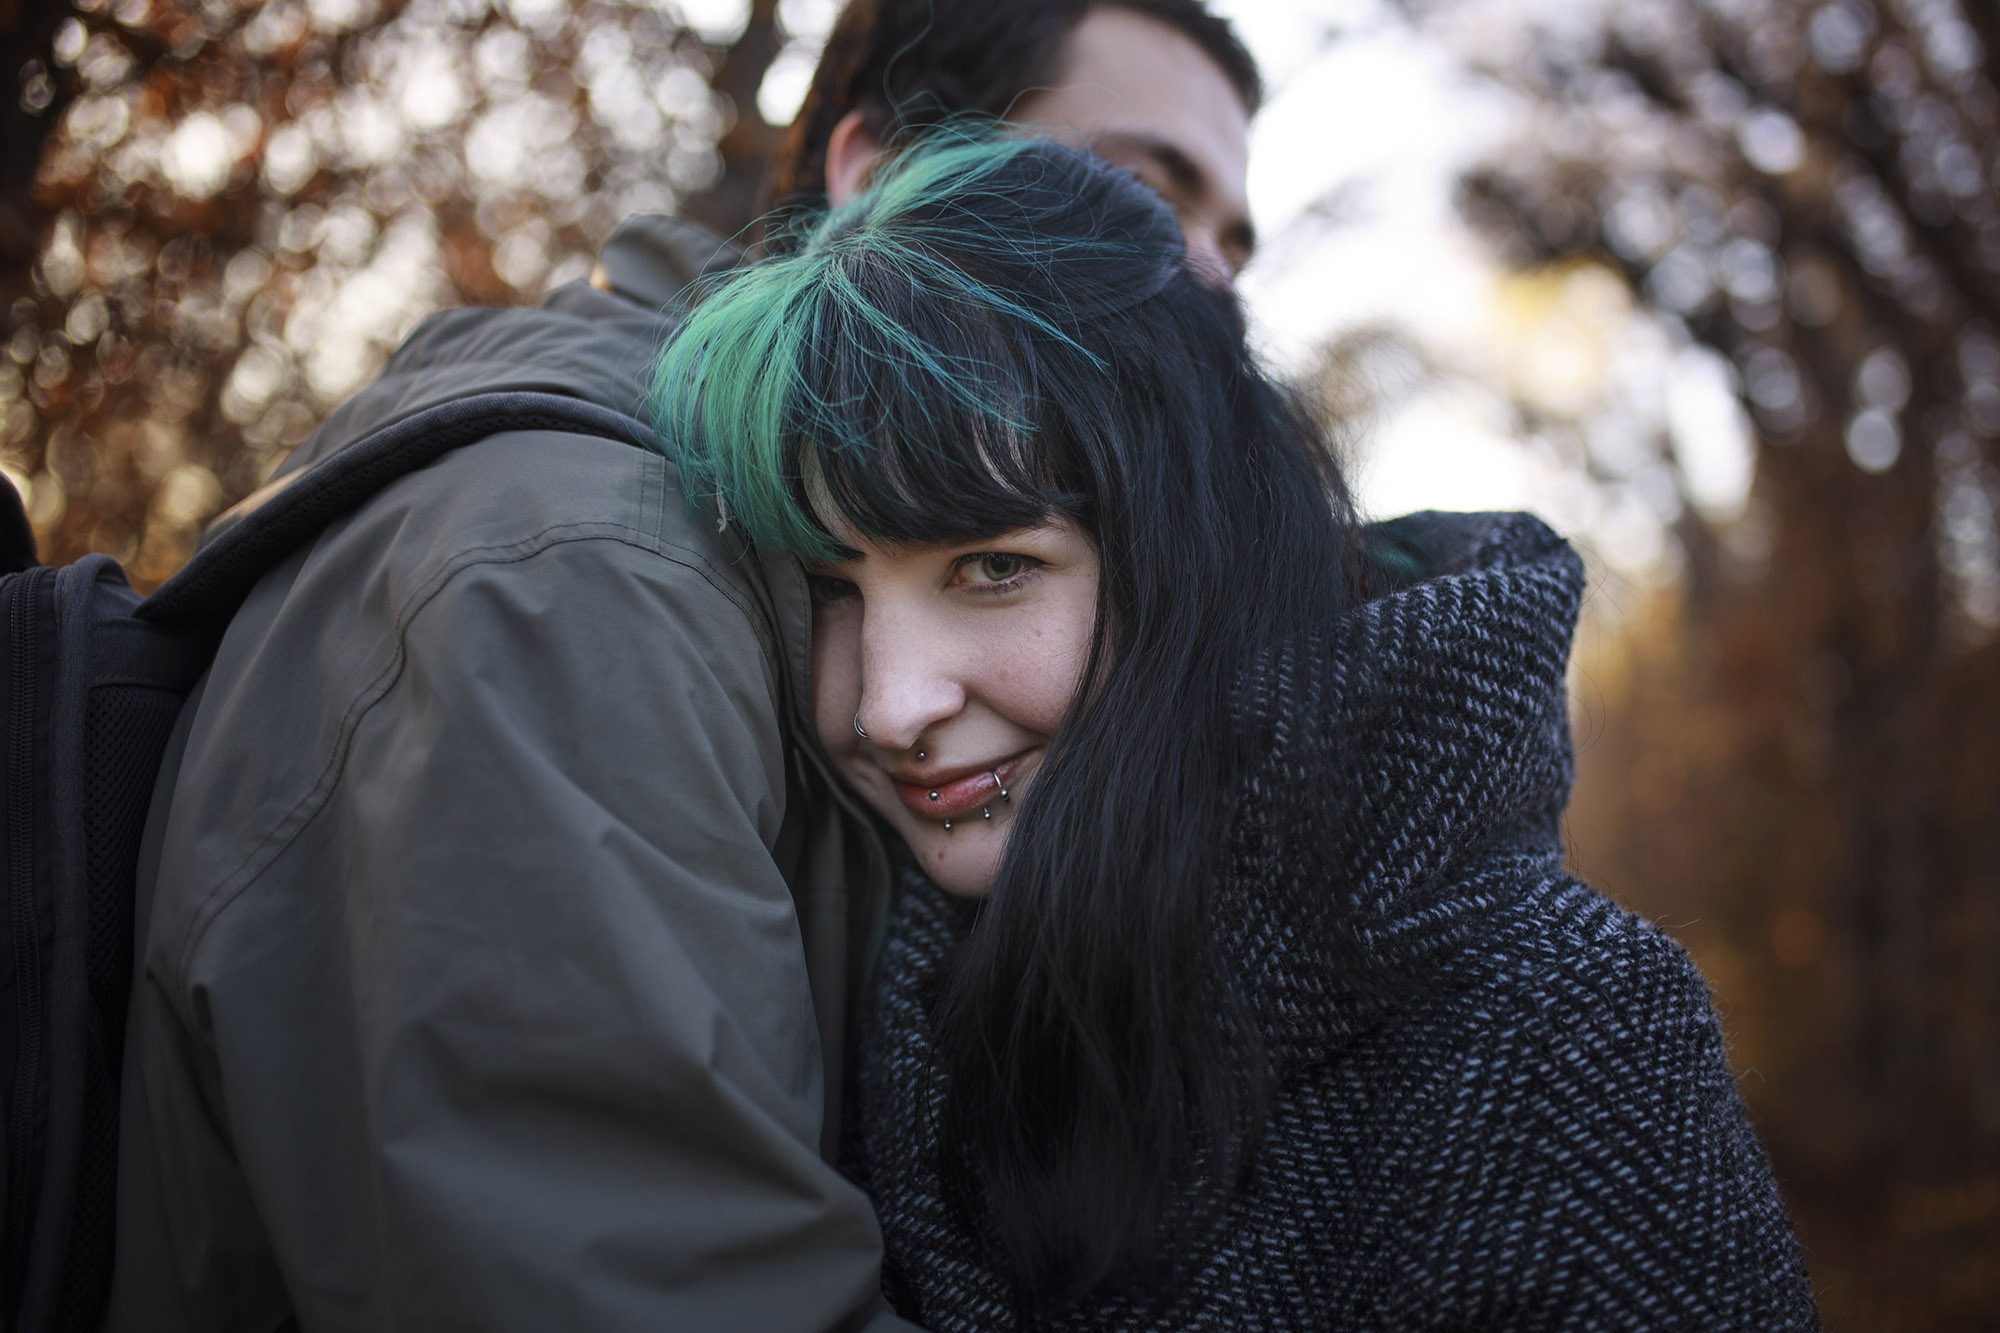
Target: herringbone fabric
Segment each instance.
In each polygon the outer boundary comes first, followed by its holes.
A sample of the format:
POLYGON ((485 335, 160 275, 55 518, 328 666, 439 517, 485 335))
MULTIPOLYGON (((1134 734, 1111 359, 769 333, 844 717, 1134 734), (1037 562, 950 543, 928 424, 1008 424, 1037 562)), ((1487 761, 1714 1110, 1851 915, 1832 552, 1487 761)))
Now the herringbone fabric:
MULTIPOLYGON (((1706 986, 1679 946, 1562 870, 1558 823, 1572 777, 1563 674, 1584 578, 1575 553, 1532 517, 1420 515, 1398 525, 1446 572, 1355 608, 1315 641, 1257 665, 1240 688, 1239 722, 1262 736, 1270 757, 1242 792, 1217 924, 1272 1057, 1280 1088, 1251 1182, 1204 1244, 1161 1289, 1098 1303, 1044 1326, 1069 1330, 1814 1329, 1818 1320, 1795 1239, 1730 1074, 1706 986)), ((937 1333, 1024 1327, 1005 1288, 941 1200, 935 1142, 941 1086, 927 1006, 977 911, 906 870, 859 1042, 846 1165, 874 1196, 887 1243, 886 1290, 899 1311, 937 1333)))

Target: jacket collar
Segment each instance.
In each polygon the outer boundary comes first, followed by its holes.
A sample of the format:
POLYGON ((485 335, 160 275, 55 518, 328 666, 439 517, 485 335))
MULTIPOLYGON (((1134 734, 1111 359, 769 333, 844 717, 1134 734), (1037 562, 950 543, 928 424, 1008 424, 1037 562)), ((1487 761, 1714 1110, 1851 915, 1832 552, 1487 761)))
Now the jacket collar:
POLYGON ((1238 690, 1238 716, 1266 753, 1242 792, 1221 916, 1230 955, 1277 1059, 1306 1058, 1358 1028, 1465 949, 1503 899, 1519 892, 1524 864, 1550 868, 1560 860, 1559 822, 1574 773, 1566 706, 1566 664, 1584 582, 1581 560, 1560 537, 1531 516, 1428 514, 1378 527, 1377 537, 1420 551, 1433 575, 1350 609, 1325 631, 1255 664, 1238 690))
POLYGON ((590 279, 590 286, 655 311, 687 303, 690 286, 740 266, 746 259, 744 248, 693 222, 668 215, 646 214, 633 216, 619 226, 604 245, 590 279))

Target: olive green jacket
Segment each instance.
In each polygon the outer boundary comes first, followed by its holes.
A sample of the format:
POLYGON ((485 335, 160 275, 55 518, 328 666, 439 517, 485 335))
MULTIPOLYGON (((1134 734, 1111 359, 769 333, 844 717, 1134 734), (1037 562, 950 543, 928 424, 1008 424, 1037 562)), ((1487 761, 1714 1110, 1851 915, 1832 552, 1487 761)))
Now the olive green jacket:
MULTIPOLYGON (((550 431, 495 435, 394 483, 264 578, 231 625, 204 685, 182 714, 148 832, 123 1092, 116 1272, 107 1328, 149 1333, 383 1330, 897 1330, 878 1297, 879 1232, 867 1199, 828 1164, 846 1008, 886 881, 880 845, 830 785, 807 719, 808 596, 791 562, 759 563, 713 515, 692 515, 665 457, 623 443, 550 431)), ((476 391, 519 389, 571 394, 636 413, 647 366, 687 280, 738 255, 688 224, 645 218, 612 239, 595 285, 573 284, 538 310, 459 310, 435 317, 302 449, 293 471, 390 421, 476 391)))

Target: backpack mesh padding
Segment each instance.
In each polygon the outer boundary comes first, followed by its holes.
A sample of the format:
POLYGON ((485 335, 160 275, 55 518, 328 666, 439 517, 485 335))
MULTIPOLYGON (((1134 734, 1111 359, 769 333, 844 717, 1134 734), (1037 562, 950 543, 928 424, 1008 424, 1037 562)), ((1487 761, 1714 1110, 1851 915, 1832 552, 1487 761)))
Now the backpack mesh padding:
POLYGON ((85 819, 88 938, 86 958, 89 989, 111 1051, 121 1049, 133 958, 132 886, 140 843, 161 757, 183 700, 174 691, 137 685, 106 685, 92 690, 86 720, 86 780, 85 819))
POLYGON ((86 711, 84 829, 87 921, 86 975, 93 1017, 85 1061, 83 1127, 74 1212, 55 1329, 95 1330, 110 1277, 114 1236, 119 1066, 133 964, 133 884, 139 847, 161 757, 183 700, 174 691, 137 685, 105 685, 92 689, 86 711))

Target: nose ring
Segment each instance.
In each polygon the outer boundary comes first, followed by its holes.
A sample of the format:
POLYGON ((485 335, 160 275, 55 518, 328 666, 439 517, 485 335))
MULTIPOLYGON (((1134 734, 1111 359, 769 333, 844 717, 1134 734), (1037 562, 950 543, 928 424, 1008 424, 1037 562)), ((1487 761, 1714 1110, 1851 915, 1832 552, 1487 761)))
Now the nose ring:
POLYGON ((860 721, 858 712, 854 715, 852 723, 855 732, 861 739, 868 739, 868 734, 860 721))

